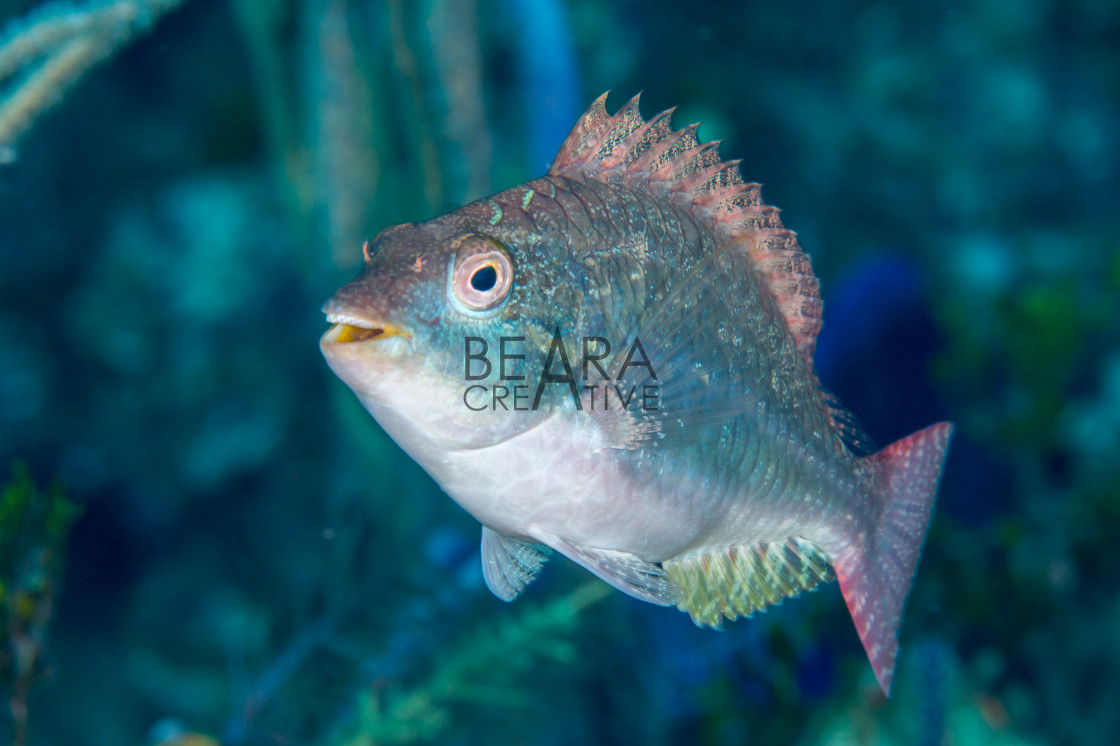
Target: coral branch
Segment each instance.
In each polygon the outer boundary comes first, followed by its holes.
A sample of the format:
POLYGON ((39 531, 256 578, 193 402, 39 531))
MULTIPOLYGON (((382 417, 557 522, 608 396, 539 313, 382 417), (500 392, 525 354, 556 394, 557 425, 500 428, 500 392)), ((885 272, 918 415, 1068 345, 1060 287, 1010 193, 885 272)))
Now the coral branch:
POLYGON ((5 37, 0 40, 0 85, 7 83, 26 67, 38 66, 16 82, 12 91, 0 99, 0 150, 11 148, 30 127, 37 117, 61 99, 64 93, 95 65, 118 51, 126 42, 150 28, 158 17, 179 5, 183 0, 118 0, 108 3, 100 2, 78 9, 67 3, 54 3, 42 6, 27 17, 10 25, 5 37))

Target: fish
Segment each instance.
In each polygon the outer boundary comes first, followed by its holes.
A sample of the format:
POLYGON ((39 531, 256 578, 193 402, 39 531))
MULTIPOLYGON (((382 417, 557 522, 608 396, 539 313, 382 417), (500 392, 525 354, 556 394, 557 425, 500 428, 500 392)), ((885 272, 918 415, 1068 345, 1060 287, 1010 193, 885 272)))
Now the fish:
POLYGON ((500 600, 512 601, 555 552, 636 599, 685 611, 698 626, 715 628, 836 579, 880 687, 889 697, 898 647, 898 630, 927 531, 953 426, 941 421, 877 451, 856 420, 819 382, 813 360, 823 312, 820 285, 796 236, 761 198, 760 184, 743 181, 737 160, 721 160, 718 142, 700 143, 696 124, 673 130, 671 109, 644 120, 636 97, 610 115, 604 94, 583 114, 561 146, 546 175, 426 221, 389 227, 363 246, 364 265, 322 308, 330 326, 319 344, 327 363, 384 430, 480 525, 484 583, 500 600))

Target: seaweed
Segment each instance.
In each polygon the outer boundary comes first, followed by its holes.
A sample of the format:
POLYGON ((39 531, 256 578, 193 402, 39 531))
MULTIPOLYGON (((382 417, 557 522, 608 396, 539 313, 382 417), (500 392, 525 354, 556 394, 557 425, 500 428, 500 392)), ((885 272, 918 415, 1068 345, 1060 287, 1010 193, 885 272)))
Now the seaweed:
POLYGON ((55 482, 45 489, 37 488, 26 463, 16 460, 11 465, 11 479, 0 492, 0 680, 9 694, 9 708, 13 721, 13 744, 21 746, 28 741, 28 697, 32 684, 48 671, 46 660, 47 635, 65 566, 65 546, 71 528, 82 512, 80 507, 69 499, 60 485, 55 482))
POLYGON ((356 722, 344 724, 323 746, 370 746, 429 741, 445 736, 455 723, 455 707, 467 704, 476 707, 520 708, 527 704, 524 679, 543 663, 572 664, 579 656, 568 638, 575 629, 581 611, 606 597, 612 589, 601 581, 592 581, 557 599, 521 611, 512 619, 482 625, 450 646, 439 658, 430 674, 412 686, 369 687, 357 697, 356 722))

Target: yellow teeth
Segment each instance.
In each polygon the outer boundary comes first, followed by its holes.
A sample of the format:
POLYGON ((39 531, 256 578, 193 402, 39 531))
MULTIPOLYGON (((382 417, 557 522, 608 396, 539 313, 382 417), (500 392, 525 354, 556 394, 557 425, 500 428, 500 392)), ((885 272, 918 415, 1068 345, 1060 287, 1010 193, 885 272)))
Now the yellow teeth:
POLYGON ((340 328, 333 341, 339 343, 360 342, 391 337, 409 337, 410 333, 396 326, 387 324, 374 328, 370 328, 341 323, 334 326, 340 328))

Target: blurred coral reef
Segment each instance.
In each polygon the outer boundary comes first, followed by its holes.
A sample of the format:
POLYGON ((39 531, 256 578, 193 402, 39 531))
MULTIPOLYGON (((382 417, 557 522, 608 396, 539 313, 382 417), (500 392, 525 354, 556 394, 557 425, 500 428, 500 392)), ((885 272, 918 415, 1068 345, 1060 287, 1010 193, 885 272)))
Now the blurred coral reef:
POLYGON ((974 0, 953 6, 846 0, 836 3, 527 0, 99 0, 76 2, 8 0, 0 19, 0 467, 20 458, 0 498, 0 673, 7 710, 0 743, 37 744, 255 744, 518 743, 1023 745, 1120 741, 1120 553, 1120 45, 1120 4, 1106 0, 974 0), (884 444, 944 417, 960 425, 905 623, 895 698, 881 699, 835 586, 718 633, 694 628, 686 615, 634 602, 559 561, 513 606, 487 593, 478 566, 478 528, 382 433, 319 359, 320 303, 361 264, 361 242, 390 224, 423 219, 539 175, 584 106, 610 88, 614 107, 641 89, 645 115, 679 104, 675 123, 702 120, 701 137, 718 140, 800 236, 822 281, 826 317, 818 359, 822 379, 884 444))

